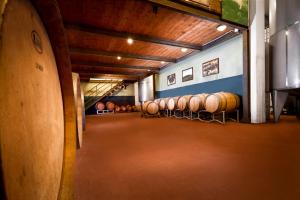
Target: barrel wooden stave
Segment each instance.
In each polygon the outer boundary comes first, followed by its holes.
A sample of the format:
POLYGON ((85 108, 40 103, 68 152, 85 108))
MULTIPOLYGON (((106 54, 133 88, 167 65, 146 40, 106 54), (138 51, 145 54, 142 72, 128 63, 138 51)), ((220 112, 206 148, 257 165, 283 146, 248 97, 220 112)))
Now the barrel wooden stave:
POLYGON ((179 97, 171 97, 173 98, 169 98, 167 104, 167 108, 172 111, 176 109, 177 109, 177 105, 179 97))
POLYGON ((158 104, 153 101, 149 101, 145 102, 142 106, 144 114, 145 113, 153 115, 158 113, 159 109, 159 108, 158 104))
POLYGON ((76 117, 77 135, 77 148, 81 148, 82 144, 82 133, 83 129, 82 124, 82 117, 83 107, 82 103, 81 94, 80 81, 79 74, 75 73, 72 73, 73 82, 74 98, 75 105, 76 111, 76 117))

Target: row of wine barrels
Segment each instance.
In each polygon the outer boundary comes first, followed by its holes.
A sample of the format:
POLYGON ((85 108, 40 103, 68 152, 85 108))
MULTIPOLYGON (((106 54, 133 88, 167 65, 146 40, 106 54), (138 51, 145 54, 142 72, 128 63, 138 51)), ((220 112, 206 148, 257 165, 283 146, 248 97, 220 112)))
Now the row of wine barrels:
POLYGON ((167 109, 172 111, 178 109, 181 111, 188 110, 192 111, 193 112, 197 112, 201 110, 205 110, 211 113, 217 113, 222 111, 231 112, 235 111, 240 105, 240 100, 238 96, 236 94, 227 92, 217 92, 219 93, 208 94, 202 93, 204 94, 191 95, 187 95, 179 97, 177 97, 165 98, 157 99, 153 102, 159 105, 159 110, 163 110, 167 109))
POLYGON ((142 106, 142 108, 143 112, 153 115, 158 113, 159 110, 159 106, 156 102, 152 101, 149 101, 145 102, 142 106))
POLYGON ((95 104, 95 108, 99 111, 103 111, 105 108, 110 111, 113 111, 115 108, 115 104, 113 102, 109 101, 108 102, 107 101, 105 105, 103 102, 98 102, 95 104))
POLYGON ((57 7, 57 1, 15 0, 0 1, 0 41, 1 45, 0 50, 0 129, 0 199, 29 199, 33 200, 42 199, 48 200, 55 199, 72 199, 74 165, 76 148, 76 120, 72 82, 71 65, 69 60, 68 49, 62 19, 57 7), (51 43, 60 47, 52 47, 51 43))

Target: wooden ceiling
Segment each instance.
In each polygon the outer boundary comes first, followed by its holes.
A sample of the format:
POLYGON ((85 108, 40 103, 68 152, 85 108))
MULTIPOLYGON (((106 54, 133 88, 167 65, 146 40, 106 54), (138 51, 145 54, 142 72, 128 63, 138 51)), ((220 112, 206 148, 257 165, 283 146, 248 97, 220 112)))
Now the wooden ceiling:
POLYGON ((173 63, 177 62, 197 52, 205 49, 215 44, 233 36, 233 30, 229 26, 224 32, 218 32, 216 28, 220 23, 207 20, 170 9, 145 0, 58 0, 65 25, 67 38, 69 43, 73 71, 79 73, 83 79, 98 76, 121 76, 123 79, 130 80, 138 79, 145 76, 173 63), (130 45, 127 43, 127 38, 132 38, 134 43, 130 45), (182 48, 187 48, 186 52, 182 52, 182 48), (119 55, 122 59, 116 59, 119 55))

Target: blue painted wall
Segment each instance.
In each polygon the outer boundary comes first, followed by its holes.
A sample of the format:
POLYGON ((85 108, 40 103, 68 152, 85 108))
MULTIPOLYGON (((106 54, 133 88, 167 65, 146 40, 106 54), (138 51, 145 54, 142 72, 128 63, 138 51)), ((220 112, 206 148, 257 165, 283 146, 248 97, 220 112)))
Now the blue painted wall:
POLYGON ((207 93, 212 93, 222 91, 232 92, 241 95, 243 94, 243 37, 240 35, 221 44, 207 50, 198 53, 183 61, 171 65, 155 76, 155 90, 156 98, 177 96, 190 94, 207 93), (202 64, 215 58, 219 58, 219 73, 214 75, 203 77, 202 74, 202 64), (182 70, 193 67, 193 80, 184 82, 182 80, 182 70), (174 73, 176 76, 176 83, 172 85, 167 86, 167 76, 174 73))
POLYGON ((182 87, 178 87, 178 88, 160 91, 156 91, 155 95, 157 96, 154 98, 161 98, 179 96, 192 94, 207 93, 213 93, 222 91, 227 92, 232 92, 242 96, 243 90, 243 77, 244 76, 240 75, 239 76, 235 76, 233 77, 216 80, 203 83, 200 83, 182 87))

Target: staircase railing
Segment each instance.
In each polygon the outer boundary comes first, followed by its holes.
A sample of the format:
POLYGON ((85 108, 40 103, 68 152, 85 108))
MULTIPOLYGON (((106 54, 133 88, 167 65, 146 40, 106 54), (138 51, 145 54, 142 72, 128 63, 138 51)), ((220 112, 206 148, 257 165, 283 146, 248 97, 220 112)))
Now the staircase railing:
POLYGON ((112 81, 109 83, 99 83, 86 92, 85 93, 85 110, 89 109, 92 106, 97 102, 104 98, 105 97, 110 95, 114 93, 116 89, 120 89, 121 88, 120 86, 124 85, 124 83, 123 81, 115 82, 117 81, 112 81))

